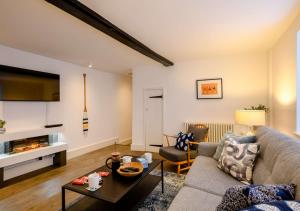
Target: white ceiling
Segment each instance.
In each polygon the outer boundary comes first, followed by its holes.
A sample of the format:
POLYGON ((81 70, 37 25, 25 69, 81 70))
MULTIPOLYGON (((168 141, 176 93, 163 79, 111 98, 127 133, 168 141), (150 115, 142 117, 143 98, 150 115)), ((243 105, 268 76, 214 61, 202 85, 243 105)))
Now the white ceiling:
MULTIPOLYGON (((204 57, 231 54, 264 51, 268 50, 284 31, 295 17, 299 14, 300 0, 158 0, 82 0, 80 1, 155 51, 173 62, 198 59, 204 57)), ((70 15, 42 0, 0 0, 0 43, 9 46, 21 49, 42 55, 86 66, 90 63, 99 70, 121 73, 128 73, 132 67, 141 65, 156 64, 156 62, 140 54, 107 36, 70 15)))

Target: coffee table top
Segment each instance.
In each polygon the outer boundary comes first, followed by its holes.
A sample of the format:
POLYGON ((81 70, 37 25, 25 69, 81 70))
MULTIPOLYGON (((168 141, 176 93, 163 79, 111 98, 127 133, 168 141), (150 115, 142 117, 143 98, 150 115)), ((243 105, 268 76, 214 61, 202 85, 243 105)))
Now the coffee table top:
MULTIPOLYGON (((117 203, 121 198, 138 184, 153 170, 160 164, 161 164, 162 160, 157 159, 153 159, 152 163, 147 167, 142 174, 132 178, 123 177, 117 174, 110 173, 108 177, 102 177, 103 181, 102 187, 95 191, 94 192, 86 190, 86 187, 88 187, 88 183, 82 186, 78 185, 72 185, 72 182, 68 183, 63 186, 66 189, 85 195, 94 198, 106 201, 112 203, 117 203)), ((102 171, 108 171, 108 168, 105 166, 103 166, 94 170, 83 176, 89 175, 90 173, 102 171)))

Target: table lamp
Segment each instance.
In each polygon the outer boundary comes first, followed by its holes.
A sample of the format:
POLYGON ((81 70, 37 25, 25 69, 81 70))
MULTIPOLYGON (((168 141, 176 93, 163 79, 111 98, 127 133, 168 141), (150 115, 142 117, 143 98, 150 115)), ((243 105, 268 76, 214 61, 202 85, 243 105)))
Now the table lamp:
POLYGON ((237 110, 235 113, 235 120, 236 124, 245 125, 249 126, 249 132, 245 135, 254 135, 254 127, 257 126, 261 126, 266 124, 265 111, 263 110, 237 110))

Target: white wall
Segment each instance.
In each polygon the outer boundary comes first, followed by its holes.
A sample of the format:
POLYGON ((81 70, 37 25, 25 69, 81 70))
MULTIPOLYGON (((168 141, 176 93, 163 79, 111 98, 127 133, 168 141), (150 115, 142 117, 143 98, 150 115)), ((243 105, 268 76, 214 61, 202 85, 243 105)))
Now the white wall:
POLYGON ((296 130, 296 107, 297 87, 296 83, 297 73, 297 33, 300 28, 300 16, 298 16, 293 23, 273 47, 270 52, 270 77, 269 79, 271 83, 270 91, 271 99, 272 123, 272 127, 277 129, 288 134, 293 135, 296 130))
POLYGON ((133 137, 131 137, 132 129, 132 80, 131 76, 126 76, 128 77, 122 77, 119 83, 118 84, 118 95, 117 93, 118 99, 118 104, 117 102, 118 108, 118 112, 119 123, 118 128, 120 140, 119 139, 120 142, 125 141, 127 141, 133 137))
POLYGON ((1 106, 2 108, 1 116, 5 118, 8 130, 18 130, 40 128, 46 124, 63 123, 65 127, 64 135, 73 156, 80 154, 80 149, 84 149, 89 146, 90 150, 100 146, 104 146, 112 143, 117 139, 122 140, 131 137, 131 120, 128 116, 131 112, 131 94, 129 90, 131 83, 127 76, 92 70, 76 65, 33 54, 0 45, 0 64, 8 65, 48 72, 60 74, 61 78, 61 101, 48 103, 44 102, 3 102, 1 106), (87 106, 89 118, 89 130, 87 138, 83 135, 82 130, 83 96, 83 80, 82 73, 87 72, 87 106), (121 132, 119 129, 121 124, 123 128, 121 132))
POLYGON ((268 98, 268 53, 259 53, 254 55, 244 55, 205 59, 197 61, 176 63, 175 66, 167 68, 158 66, 138 67, 133 69, 133 149, 138 149, 140 150, 144 148, 143 120, 143 89, 152 88, 164 88, 164 132, 168 134, 175 134, 182 130, 183 122, 188 121, 221 122, 234 122, 234 110, 254 105, 263 104, 267 104, 268 98), (213 78, 222 77, 223 80, 224 99, 208 100, 197 100, 195 83, 197 79, 213 78))

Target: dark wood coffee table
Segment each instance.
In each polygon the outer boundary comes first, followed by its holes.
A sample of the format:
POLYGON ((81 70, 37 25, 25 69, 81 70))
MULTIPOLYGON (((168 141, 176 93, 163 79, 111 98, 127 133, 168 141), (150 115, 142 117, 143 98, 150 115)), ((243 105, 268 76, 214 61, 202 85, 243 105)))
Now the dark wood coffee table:
MULTIPOLYGON (((144 169, 144 172, 140 175, 133 178, 129 178, 123 177, 117 174, 111 174, 107 177, 102 177, 103 183, 101 188, 94 192, 86 190, 87 184, 83 186, 73 185, 72 186, 72 182, 65 184, 62 188, 62 211, 66 210, 65 203, 65 190, 68 190, 76 192, 86 196, 68 208, 68 210, 97 210, 101 209, 106 210, 129 210, 135 206, 138 202, 146 198, 158 184, 161 180, 162 184, 162 194, 164 191, 163 168, 163 160, 154 159, 147 169, 144 169), (152 171, 161 164, 161 175, 159 176, 148 174, 152 171)), ((94 172, 104 171, 108 171, 107 166, 103 166, 87 174, 87 175, 94 172)))

